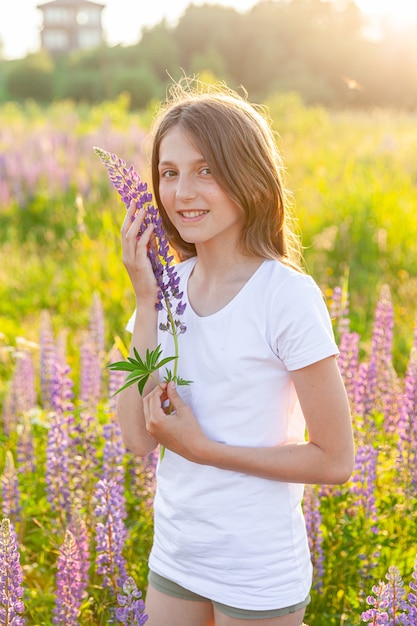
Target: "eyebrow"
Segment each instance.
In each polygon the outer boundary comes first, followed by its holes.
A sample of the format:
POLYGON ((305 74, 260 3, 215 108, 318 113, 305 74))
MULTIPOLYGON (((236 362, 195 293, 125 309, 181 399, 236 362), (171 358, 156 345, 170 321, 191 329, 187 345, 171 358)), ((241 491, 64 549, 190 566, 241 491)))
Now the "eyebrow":
MULTIPOLYGON (((175 162, 168 160, 163 160, 158 162, 158 167, 175 166, 175 162)), ((199 159, 196 159, 196 160, 192 162, 197 165, 202 164, 207 164, 207 160, 203 158, 199 159)))

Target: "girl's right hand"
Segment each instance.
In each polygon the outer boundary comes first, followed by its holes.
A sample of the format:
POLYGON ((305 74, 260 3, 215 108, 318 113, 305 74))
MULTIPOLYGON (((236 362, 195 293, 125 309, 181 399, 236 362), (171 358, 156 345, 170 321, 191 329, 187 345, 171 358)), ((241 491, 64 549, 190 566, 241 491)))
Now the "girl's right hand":
POLYGON ((128 209, 121 229, 122 241, 122 261, 129 275, 136 297, 137 301, 143 302, 149 300, 154 303, 157 301, 158 287, 148 255, 148 247, 152 244, 153 226, 149 225, 141 236, 138 237, 141 226, 145 216, 145 209, 136 212, 135 202, 133 201, 128 209))

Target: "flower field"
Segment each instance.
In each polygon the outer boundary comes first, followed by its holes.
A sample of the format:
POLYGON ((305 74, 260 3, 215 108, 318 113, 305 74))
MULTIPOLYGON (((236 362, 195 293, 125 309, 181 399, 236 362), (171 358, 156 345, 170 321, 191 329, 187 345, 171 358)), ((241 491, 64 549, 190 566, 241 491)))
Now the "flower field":
MULTIPOLYGON (((120 258, 119 234, 124 209, 92 147, 98 145, 121 156, 148 179, 147 153, 150 111, 132 114, 124 98, 89 109, 62 102, 43 110, 30 103, 21 107, 9 103, 0 109, 0 496, 0 624, 64 625, 144 624, 147 559, 152 537, 152 504, 156 455, 142 461, 124 450, 116 420, 114 392, 123 373, 105 367, 125 355, 128 337, 123 328, 135 304, 120 258)), ((410 157, 417 140, 415 117, 383 112, 330 114, 320 109, 305 109, 294 96, 276 97, 269 105, 284 156, 304 244, 306 265, 325 292, 341 352, 339 360, 351 403, 356 444, 356 466, 350 482, 342 486, 307 486, 304 504, 315 571, 314 590, 304 621, 311 626, 357 626, 362 623, 417 626, 417 448, 417 219, 417 163, 410 157)))

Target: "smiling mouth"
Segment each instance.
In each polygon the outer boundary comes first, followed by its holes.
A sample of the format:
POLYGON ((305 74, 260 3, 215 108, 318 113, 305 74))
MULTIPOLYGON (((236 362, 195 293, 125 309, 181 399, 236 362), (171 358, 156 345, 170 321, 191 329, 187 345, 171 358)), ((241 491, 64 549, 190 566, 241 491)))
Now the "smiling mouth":
POLYGON ((182 217, 189 219, 195 218, 199 217, 208 213, 208 211, 200 210, 192 210, 188 211, 181 211, 179 212, 182 217))

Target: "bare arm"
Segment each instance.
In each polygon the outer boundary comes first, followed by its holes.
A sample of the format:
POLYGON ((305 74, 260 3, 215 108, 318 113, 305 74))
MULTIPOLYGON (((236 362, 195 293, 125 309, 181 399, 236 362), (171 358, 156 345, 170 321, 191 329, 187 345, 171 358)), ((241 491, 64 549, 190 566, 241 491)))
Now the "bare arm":
POLYGON ((156 389, 146 397, 144 407, 148 431, 157 440, 172 450, 194 462, 281 481, 316 484, 342 483, 348 480, 353 469, 354 452, 350 413, 345 390, 335 358, 330 357, 319 362, 291 373, 307 424, 308 441, 260 448, 255 447, 231 446, 209 440, 201 430, 190 409, 181 399, 174 388, 168 387, 168 396, 177 412, 167 417, 161 408, 161 400, 165 398, 160 389, 156 389))
MULTIPOLYGON (((143 358, 147 348, 153 350, 157 344, 157 312, 155 306, 157 299, 158 287, 148 258, 147 251, 152 235, 152 227, 148 228, 138 241, 137 235, 144 216, 143 211, 132 221, 135 211, 132 205, 127 212, 121 231, 122 235, 123 262, 130 277, 136 298, 136 318, 131 343, 130 352, 132 356, 134 346, 143 358)), ((118 406, 118 418, 122 433, 123 440, 127 448, 136 454, 143 456, 149 453, 158 444, 147 431, 145 424, 143 409, 143 401, 135 384, 119 393, 118 406)), ((149 393, 156 385, 150 380, 145 387, 145 393, 149 393)))

